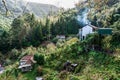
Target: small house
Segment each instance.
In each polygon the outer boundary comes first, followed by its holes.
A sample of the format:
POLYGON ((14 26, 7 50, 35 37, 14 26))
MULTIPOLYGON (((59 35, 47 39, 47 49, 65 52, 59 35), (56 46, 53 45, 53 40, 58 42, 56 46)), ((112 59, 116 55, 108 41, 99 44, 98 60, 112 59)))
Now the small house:
POLYGON ((94 31, 98 29, 98 28, 94 26, 89 24, 90 25, 87 25, 85 26, 80 29, 79 30, 79 36, 80 40, 84 40, 88 34, 94 33, 94 31))
POLYGON ((56 38, 58 39, 62 39, 60 40, 65 41, 66 38, 65 35, 57 35, 56 38))
POLYGON ((25 56, 21 59, 19 63, 19 67, 17 68, 21 69, 22 72, 29 71, 31 71, 33 63, 34 63, 33 56, 34 55, 27 55, 25 56))

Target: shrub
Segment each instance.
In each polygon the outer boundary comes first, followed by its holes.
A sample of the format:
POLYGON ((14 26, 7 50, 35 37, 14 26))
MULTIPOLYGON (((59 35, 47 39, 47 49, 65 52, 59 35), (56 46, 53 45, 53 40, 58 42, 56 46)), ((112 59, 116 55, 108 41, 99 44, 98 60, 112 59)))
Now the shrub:
POLYGON ((10 51, 14 54, 12 55, 18 55, 18 53, 19 53, 17 49, 12 49, 12 51, 10 51))
POLYGON ((3 53, 0 53, 0 60, 1 62, 4 58, 5 57, 1 54, 3 53))
POLYGON ((64 45, 64 41, 63 41, 60 39, 59 39, 56 44, 57 47, 62 47, 64 45))
POLYGON ((62 80, 66 80, 68 76, 68 72, 66 71, 61 71, 59 74, 59 78, 62 80))
POLYGON ((86 40, 87 44, 91 45, 94 44, 99 45, 100 41, 99 43, 100 39, 99 41, 99 35, 95 33, 93 34, 88 34, 86 38, 86 40))
POLYGON ((112 36, 108 36, 106 37, 102 40, 103 48, 104 49, 110 49, 111 45, 110 42, 112 38, 112 36))
POLYGON ((95 57, 98 53, 92 51, 88 54, 91 56, 95 57))
POLYGON ((119 45, 120 41, 120 32, 118 31, 119 32, 115 32, 113 33, 111 43, 113 47, 117 47, 119 45))
POLYGON ((19 51, 16 49, 12 49, 11 53, 11 57, 12 59, 16 59, 19 55, 19 51))
POLYGON ((56 72, 51 72, 51 73, 46 75, 42 78, 44 78, 44 80, 59 80, 57 76, 58 73, 56 72))
POLYGON ((53 43, 57 43, 58 39, 57 38, 53 38, 52 41, 53 43))
POLYGON ((38 66, 37 70, 37 74, 38 76, 42 76, 43 73, 42 72, 43 70, 41 66, 38 66))
POLYGON ((35 54, 34 56, 34 60, 37 61, 37 64, 42 65, 43 65, 45 61, 44 56, 45 55, 39 54, 35 54))
POLYGON ((74 44, 75 43, 79 41, 79 39, 77 38, 73 38, 69 40, 65 43, 68 45, 74 44))
POLYGON ((114 54, 114 55, 116 59, 116 60, 120 60, 120 48, 116 48, 114 54))
POLYGON ((76 76, 70 75, 69 78, 71 80, 81 80, 76 76))
POLYGON ((9 65, 13 63, 12 62, 10 59, 6 59, 5 64, 5 65, 9 65))
POLYGON ((73 73, 78 73, 82 71, 83 70, 85 66, 85 62, 84 61, 80 61, 78 65, 75 69, 75 72, 73 73))
POLYGON ((45 47, 47 47, 47 51, 50 52, 54 52, 56 48, 55 44, 51 43, 50 43, 45 47))

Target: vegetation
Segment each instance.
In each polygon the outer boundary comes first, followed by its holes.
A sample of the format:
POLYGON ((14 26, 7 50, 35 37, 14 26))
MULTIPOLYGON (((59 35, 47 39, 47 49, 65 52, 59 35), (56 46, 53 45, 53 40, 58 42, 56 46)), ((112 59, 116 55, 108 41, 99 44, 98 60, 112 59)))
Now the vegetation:
MULTIPOLYGON (((75 14, 76 13, 72 10, 73 11, 63 12, 62 13, 57 16, 59 17, 48 17, 44 19, 39 20, 41 21, 36 20, 34 15, 32 14, 24 14, 23 16, 19 16, 19 17, 14 19, 11 25, 11 29, 7 32, 5 34, 1 34, 3 35, 2 39, 5 39, 4 42, 4 44, 1 44, 0 49, 1 51, 8 50, 12 49, 13 48, 18 48, 27 47, 32 45, 34 46, 38 46, 44 41, 53 39, 57 35, 64 35, 68 36, 68 34, 77 34, 78 32, 79 26, 76 21, 75 14), (55 20, 53 20, 51 19, 55 18, 55 20), (74 30, 72 29, 73 27, 74 29, 74 30), (71 17, 72 16, 74 17, 71 17)), ((2 41, 4 40, 0 40, 2 41)))
POLYGON ((37 64, 42 65, 45 63, 44 56, 41 54, 35 54, 34 56, 34 60, 37 61, 37 64))
MULTIPOLYGON (((74 79, 79 80, 81 79, 84 80, 92 79, 90 80, 103 79, 108 80, 112 79, 119 80, 120 74, 119 76, 119 71, 120 59, 117 55, 117 57, 113 55, 103 53, 99 51, 93 51, 95 50, 89 51, 86 52, 85 49, 87 49, 82 47, 84 42, 79 42, 74 39, 73 40, 70 40, 65 43, 64 42, 64 46, 60 48, 57 48, 56 51, 50 52, 48 53, 50 54, 43 53, 41 53, 45 55, 45 59, 44 66, 43 64, 41 68, 39 65, 35 65, 33 71, 23 74, 20 72, 18 73, 24 76, 25 78, 30 80, 34 80, 37 75, 42 75, 45 80, 54 80, 52 79, 59 80, 74 79), (63 71, 63 64, 68 60, 69 60, 73 63, 77 63, 78 65, 74 72, 63 71), (69 44, 68 42, 70 41, 70 42, 72 41, 73 44, 69 44), (32 78, 30 77, 28 76, 32 76, 32 78), (35 73, 34 74, 34 75, 31 74, 35 73)), ((34 49, 39 52, 40 47, 34 49)), ((15 76, 13 73, 12 75, 8 75, 11 76, 15 76)), ((39 62, 43 62, 41 60, 40 58, 39 62)), ((30 52, 30 49, 29 50, 30 52)), ((19 79, 19 76, 18 77, 19 79)))

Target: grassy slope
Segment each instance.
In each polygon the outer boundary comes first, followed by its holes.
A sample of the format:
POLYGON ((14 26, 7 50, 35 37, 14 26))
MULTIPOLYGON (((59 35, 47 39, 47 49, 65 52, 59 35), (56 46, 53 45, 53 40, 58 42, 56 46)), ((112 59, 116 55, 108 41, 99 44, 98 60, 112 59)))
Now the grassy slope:
MULTIPOLYGON (((71 80, 96 80, 101 79, 108 80, 112 79, 113 80, 119 80, 120 78, 120 58, 116 57, 106 54, 94 51, 91 51, 87 53, 82 50, 82 46, 81 48, 80 45, 78 42, 74 44, 69 46, 65 46, 63 49, 63 47, 58 49, 50 55, 45 57, 48 57, 46 58, 46 62, 43 67, 43 73, 44 71, 43 77, 47 78, 44 80, 53 80, 54 77, 55 79, 56 80, 60 79, 57 77, 61 75, 59 74, 65 75, 61 73, 63 66, 64 62, 68 60, 69 60, 74 63, 77 63, 78 65, 78 66, 75 71, 76 72, 72 72, 67 74, 67 78, 66 78, 62 80, 66 80, 72 78, 71 80)), ((34 78, 34 71, 32 72, 27 72, 29 73, 24 75, 31 80, 31 78, 32 74, 34 78)))

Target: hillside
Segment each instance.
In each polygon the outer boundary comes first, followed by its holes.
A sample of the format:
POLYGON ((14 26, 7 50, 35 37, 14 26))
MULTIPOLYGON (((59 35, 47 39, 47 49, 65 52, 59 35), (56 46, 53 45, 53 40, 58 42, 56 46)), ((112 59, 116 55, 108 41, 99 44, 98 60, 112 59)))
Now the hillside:
POLYGON ((9 31, 9 30, 11 27, 10 26, 12 22, 13 19, 4 17, 4 16, 0 14, 0 29, 3 29, 5 31, 9 31))
MULTIPOLYGON (((32 2, 26 2, 22 0, 6 0, 6 3, 7 7, 11 14, 11 16, 15 17, 23 14, 24 11, 24 13, 27 12, 28 13, 29 12, 33 13, 37 16, 42 17, 52 13, 55 13, 60 9, 55 6, 47 4, 36 3, 32 2)), ((0 0, 0 11, 2 14, 5 13, 5 9, 3 5, 2 0, 0 0)))
POLYGON ((5 7, 2 2, 2 0, 0 0, 0 29, 1 29, 5 31, 9 31, 10 27, 11 29, 11 24, 14 18, 15 18, 26 13, 32 13, 37 17, 44 17, 48 15, 55 15, 56 13, 59 9, 59 8, 53 5, 45 4, 30 2, 26 2, 23 0, 6 0, 6 4, 7 8, 9 11, 8 17, 7 15, 6 17, 6 12, 5 7))
POLYGON ((95 1, 97 0, 92 0, 94 1, 88 1, 81 3, 79 3, 76 5, 78 10, 79 10, 78 15, 79 15, 78 17, 79 19, 78 20, 80 24, 82 21, 82 24, 86 22, 88 23, 89 22, 93 25, 98 26, 96 27, 106 28, 110 28, 110 27, 114 29, 118 28, 119 30, 118 26, 120 26, 119 21, 120 23, 120 1, 118 0, 107 0, 102 2, 99 0, 95 1), (82 15, 81 14, 82 12, 82 15), (82 20, 81 18, 82 17, 82 20))

